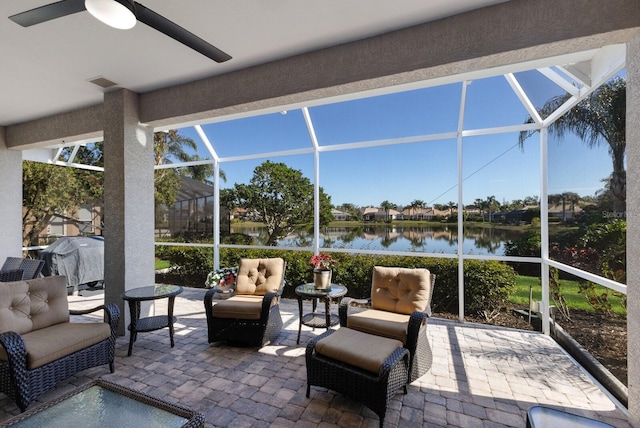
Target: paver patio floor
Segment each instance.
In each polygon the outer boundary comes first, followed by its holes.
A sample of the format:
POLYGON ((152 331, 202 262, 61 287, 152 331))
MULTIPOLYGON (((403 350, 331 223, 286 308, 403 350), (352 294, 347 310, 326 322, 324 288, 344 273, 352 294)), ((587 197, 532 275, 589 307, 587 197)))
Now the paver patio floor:
MULTIPOLYGON (((324 388, 312 387, 310 400, 306 398, 305 344, 308 339, 325 330, 303 327, 300 345, 296 344, 299 319, 297 301, 285 299, 281 305, 285 328, 275 343, 260 349, 234 347, 223 344, 208 344, 203 301, 205 290, 186 288, 175 302, 176 327, 175 347, 170 349, 168 329, 139 334, 131 356, 127 358, 128 334, 117 339, 115 373, 111 375, 106 365, 86 370, 64 381, 35 402, 45 402, 99 377, 196 409, 204 414, 209 427, 378 427, 378 416, 359 403, 324 388)), ((385 420, 386 427, 525 427, 526 410, 532 405, 543 404, 601 420, 617 427, 629 427, 625 412, 550 338, 538 333, 433 318, 429 320, 428 333, 434 353, 434 363, 430 372, 408 386, 408 395, 398 394, 392 401, 385 420)), ((103 296, 99 293, 92 296, 69 298, 73 310, 102 304, 103 296)), ((0 393, 0 422, 19 413, 18 407, 4 395, 0 393)), ((162 313, 167 301, 158 301, 156 311, 162 313)), ((310 311, 310 303, 305 301, 305 309, 310 311)))

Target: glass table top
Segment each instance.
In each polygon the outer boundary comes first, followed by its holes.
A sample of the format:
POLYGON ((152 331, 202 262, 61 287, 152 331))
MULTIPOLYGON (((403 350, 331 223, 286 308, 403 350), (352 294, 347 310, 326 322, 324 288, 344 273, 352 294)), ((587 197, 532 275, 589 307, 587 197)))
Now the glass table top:
POLYGON ((300 285, 295 288, 295 292, 299 295, 303 296, 316 297, 336 297, 343 296, 347 293, 347 288, 343 285, 332 283, 330 289, 316 289, 314 283, 308 283, 300 285))
POLYGON ((183 291, 182 287, 177 285, 161 284, 157 284, 153 286, 139 287, 125 291, 122 295, 124 299, 149 299, 149 300, 161 298, 179 294, 183 291))
POLYGON ((117 393, 113 391, 95 385, 56 404, 11 425, 15 427, 56 428, 81 427, 85 428, 124 427, 164 427, 168 428, 181 427, 186 423, 188 419, 117 393))

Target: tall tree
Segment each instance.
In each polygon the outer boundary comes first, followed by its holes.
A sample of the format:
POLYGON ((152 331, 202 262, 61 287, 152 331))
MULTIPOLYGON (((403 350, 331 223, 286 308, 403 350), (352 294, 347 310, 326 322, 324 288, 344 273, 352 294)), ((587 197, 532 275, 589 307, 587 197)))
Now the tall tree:
POLYGON ((498 201, 496 199, 494 195, 492 195, 487 197, 485 202, 485 206, 488 211, 489 216, 489 220, 490 224, 492 220, 492 212, 494 212, 498 209, 500 205, 498 201))
POLYGON ((78 207, 88 202, 102 197, 102 173, 30 161, 23 161, 23 245, 37 245, 39 236, 48 225, 55 215, 62 216, 70 210, 78 207))
MULTIPOLYGON (((270 161, 266 161, 255 168, 249 184, 236 184, 235 189, 238 205, 255 212, 259 221, 264 222, 266 226, 268 235, 266 245, 276 245, 278 239, 298 228, 308 225, 313 222, 314 214, 314 187, 310 180, 302 175, 301 171, 290 168, 285 163, 274 163, 270 161)), ((332 219, 330 197, 320 188, 320 225, 327 225, 332 219)))
MULTIPOLYGON (((610 190, 613 202, 613 211, 624 212, 626 208, 626 175, 625 164, 626 142, 626 81, 619 76, 606 82, 573 108, 550 125, 548 129, 550 134, 562 140, 567 132, 574 132, 590 148, 606 144, 613 163, 613 170, 610 180, 610 190)), ((541 117, 546 117, 552 112, 556 110, 570 98, 570 93, 552 98, 546 102, 540 111, 541 117)), ((526 139, 536 131, 522 131, 519 137, 520 146, 523 147, 526 139)), ((533 119, 529 117, 526 123, 532 123, 533 119)))
POLYGON ((380 204, 380 208, 385 211, 385 221, 389 221, 389 213, 391 209, 396 209, 397 205, 387 200, 385 200, 380 204))

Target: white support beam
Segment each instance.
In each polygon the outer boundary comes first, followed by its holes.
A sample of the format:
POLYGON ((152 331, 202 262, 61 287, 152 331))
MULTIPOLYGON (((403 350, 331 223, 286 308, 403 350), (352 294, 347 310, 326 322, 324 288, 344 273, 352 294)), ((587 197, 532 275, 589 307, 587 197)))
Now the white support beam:
POLYGON ((320 170, 319 146, 316 133, 307 107, 302 108, 302 112, 307 128, 311 140, 314 148, 314 235, 313 250, 314 254, 318 254, 320 245, 320 226, 319 222, 320 214, 320 170))
POLYGON ((619 45, 606 46, 596 52, 591 62, 591 70, 592 90, 594 90, 605 82, 613 77, 617 73, 624 68, 626 60, 626 47, 623 43, 619 45))
POLYGON ((211 156, 214 160, 219 161, 219 157, 216 152, 208 137, 200 125, 195 125, 194 128, 201 139, 207 150, 211 156))
POLYGON ((590 60, 586 61, 583 61, 563 66, 557 66, 558 69, 562 70, 562 72, 582 86, 591 86, 591 64, 590 60))
POLYGON ((537 110, 517 80, 513 73, 509 73, 504 75, 505 78, 520 101, 536 124, 542 124, 542 119, 537 110))
POLYGON ((549 240, 548 233, 549 233, 548 220, 548 128, 543 128, 540 132, 540 191, 541 195, 540 199, 541 235, 541 256, 542 260, 541 269, 542 306, 541 311, 542 330, 544 334, 550 334, 549 305, 549 267, 547 263, 549 259, 549 240))
POLYGON ((72 152, 67 161, 67 165, 72 165, 76 155, 82 145, 83 144, 76 144, 73 148, 72 152))
POLYGON ((577 96, 579 93, 579 88, 570 82, 558 73, 549 67, 548 67, 538 69, 538 73, 539 72, 559 86, 564 90, 574 96, 577 96))
POLYGON ((459 110, 457 137, 457 148, 458 196, 457 235, 458 275, 458 282, 459 312, 458 317, 460 322, 464 322, 464 270, 463 253, 464 233, 463 216, 462 214, 464 210, 463 197, 463 138, 462 131, 464 127, 464 115, 466 104, 466 100, 467 88, 470 82, 464 81, 462 86, 459 110))

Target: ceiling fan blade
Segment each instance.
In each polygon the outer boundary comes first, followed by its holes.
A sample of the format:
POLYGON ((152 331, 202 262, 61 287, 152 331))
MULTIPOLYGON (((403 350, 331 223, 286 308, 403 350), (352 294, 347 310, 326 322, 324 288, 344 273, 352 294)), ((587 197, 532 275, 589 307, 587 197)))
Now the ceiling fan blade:
POLYGON ((80 12, 85 10, 84 0, 64 0, 46 5, 20 13, 10 16, 9 19, 24 27, 28 27, 34 25, 65 16, 80 12))
POLYGON ((219 63, 226 61, 232 58, 231 56, 200 38, 187 30, 162 16, 140 4, 135 1, 136 16, 137 20, 157 30, 219 63))

